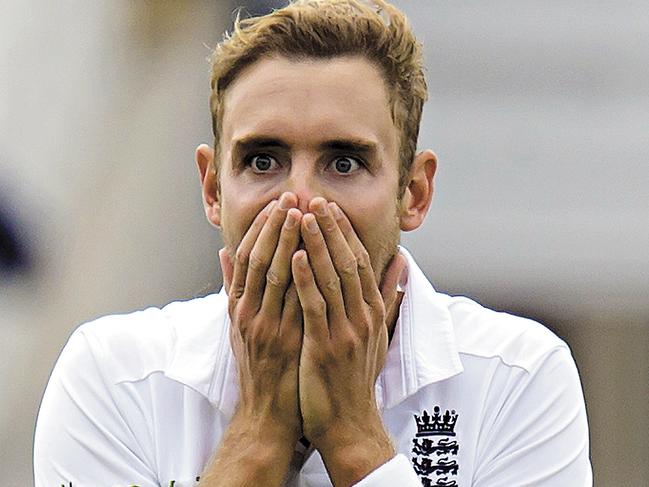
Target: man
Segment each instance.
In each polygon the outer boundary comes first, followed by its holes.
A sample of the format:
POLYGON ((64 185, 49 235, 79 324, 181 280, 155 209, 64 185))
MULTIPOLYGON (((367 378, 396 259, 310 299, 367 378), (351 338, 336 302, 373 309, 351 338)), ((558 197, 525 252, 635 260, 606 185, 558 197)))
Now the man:
POLYGON ((432 151, 415 152, 421 109, 426 96, 421 51, 402 14, 383 1, 299 1, 268 16, 241 22, 214 53, 211 104, 215 138, 214 149, 202 144, 196 152, 207 219, 222 230, 225 246, 219 253, 225 284, 220 294, 124 316, 110 316, 82 326, 73 334, 54 370, 41 407, 35 441, 36 485, 193 485, 210 486, 285 485, 438 486, 591 485, 585 410, 579 379, 567 345, 537 323, 482 308, 470 300, 436 293, 405 249, 398 247, 399 233, 419 228, 430 206, 437 160, 432 151))

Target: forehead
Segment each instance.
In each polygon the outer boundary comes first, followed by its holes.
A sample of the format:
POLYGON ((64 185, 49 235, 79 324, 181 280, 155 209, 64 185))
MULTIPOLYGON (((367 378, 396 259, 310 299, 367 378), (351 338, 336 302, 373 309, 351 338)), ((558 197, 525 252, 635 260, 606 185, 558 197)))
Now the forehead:
POLYGON ((379 69, 369 61, 361 57, 340 57, 329 59, 290 60, 282 56, 261 59, 244 69, 226 90, 222 123, 222 141, 225 147, 233 140, 255 135, 279 137, 294 145, 307 145, 321 142, 323 138, 348 138, 363 139, 375 143, 387 152, 396 154, 398 135, 392 120, 387 87, 379 69))

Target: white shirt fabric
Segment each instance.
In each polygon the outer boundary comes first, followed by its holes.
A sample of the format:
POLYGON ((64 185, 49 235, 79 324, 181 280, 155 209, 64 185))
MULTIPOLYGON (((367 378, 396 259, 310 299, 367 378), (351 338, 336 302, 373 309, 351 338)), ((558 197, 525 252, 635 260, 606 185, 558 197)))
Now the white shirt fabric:
MULTIPOLYGON (((427 486, 487 487, 508 486, 592 486, 586 413, 579 377, 568 346, 545 327, 530 320, 487 309, 464 297, 452 297, 436 292, 406 250, 400 248, 408 263, 408 277, 397 323, 384 368, 376 383, 377 402, 385 425, 399 454, 356 484, 360 487, 427 486)), ((34 463, 36 486, 194 486, 229 424, 238 399, 237 372, 229 342, 227 296, 221 293, 125 315, 108 316, 80 326, 71 336, 55 366, 42 401, 35 434, 34 463)), ((305 461, 289 472, 287 486, 331 486, 318 451, 302 451, 305 461)))

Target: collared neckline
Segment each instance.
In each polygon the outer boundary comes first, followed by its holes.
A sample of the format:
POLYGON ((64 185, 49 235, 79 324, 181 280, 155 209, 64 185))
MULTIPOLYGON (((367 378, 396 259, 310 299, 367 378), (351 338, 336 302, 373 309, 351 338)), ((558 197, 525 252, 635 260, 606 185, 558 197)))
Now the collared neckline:
POLYGON ((219 389, 227 377, 236 377, 236 371, 228 371, 229 361, 223 359, 232 353, 229 341, 229 322, 227 310, 227 296, 223 288, 217 293, 182 303, 172 303, 162 309, 172 326, 172 351, 170 360, 165 372, 166 376, 189 387, 207 398, 215 407, 220 407, 221 398, 228 395, 228 391, 219 389))
MULTIPOLYGON (((407 250, 399 246, 399 251, 407 259, 407 281, 401 283, 404 294, 393 336, 390 343, 384 367, 377 380, 376 387, 377 404, 381 410, 392 408, 427 385, 447 379, 463 371, 457 347, 453 325, 445 295, 437 293, 407 250)), ((223 287, 219 293, 202 298, 202 305, 192 308, 190 315, 178 316, 175 324, 174 351, 166 375, 190 387, 203 395, 226 415, 232 415, 237 404, 239 391, 236 364, 229 340, 230 322, 227 311, 227 296, 223 287)))
POLYGON ((451 315, 446 304, 445 296, 436 292, 411 255, 405 248, 400 246, 399 251, 407 260, 407 279, 405 283, 401 281, 400 286, 405 293, 400 306, 399 315, 389 347, 384 367, 377 381, 377 403, 382 410, 392 408, 427 385, 447 379, 462 372, 463 370, 457 347, 451 315))

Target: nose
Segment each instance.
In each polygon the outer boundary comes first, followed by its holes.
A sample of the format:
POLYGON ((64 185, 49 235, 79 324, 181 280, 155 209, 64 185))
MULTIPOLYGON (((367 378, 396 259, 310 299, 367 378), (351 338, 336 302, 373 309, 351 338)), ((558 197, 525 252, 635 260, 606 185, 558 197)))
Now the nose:
POLYGON ((293 192, 297 198, 297 207, 303 213, 307 213, 309 203, 314 197, 319 196, 326 197, 323 193, 323 189, 315 170, 310 165, 306 164, 302 165, 298 164, 293 164, 284 186, 283 191, 293 192))

